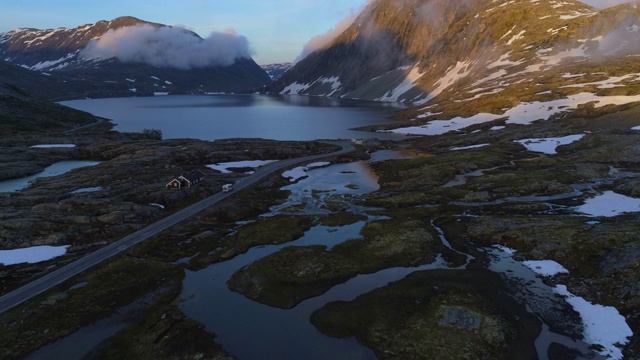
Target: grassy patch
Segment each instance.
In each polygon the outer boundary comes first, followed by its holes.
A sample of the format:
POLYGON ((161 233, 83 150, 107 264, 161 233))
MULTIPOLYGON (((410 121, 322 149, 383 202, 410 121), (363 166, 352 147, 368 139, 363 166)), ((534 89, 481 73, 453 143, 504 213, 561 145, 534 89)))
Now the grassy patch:
POLYGON ((401 220, 383 220, 367 224, 362 231, 364 239, 353 239, 337 245, 329 252, 324 246, 296 247, 288 247, 275 254, 268 256, 237 272, 229 282, 230 288, 252 299, 273 306, 284 308, 290 308, 307 298, 321 294, 333 286, 361 273, 370 273, 390 267, 399 266, 412 266, 431 262, 435 259, 434 249, 438 246, 425 223, 419 221, 401 220))

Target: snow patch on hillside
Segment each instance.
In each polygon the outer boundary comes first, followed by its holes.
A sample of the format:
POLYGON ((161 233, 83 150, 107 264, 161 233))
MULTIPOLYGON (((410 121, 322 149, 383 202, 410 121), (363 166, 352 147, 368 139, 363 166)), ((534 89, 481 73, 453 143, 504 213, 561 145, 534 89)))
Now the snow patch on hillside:
POLYGON ((64 246, 38 246, 8 250, 0 250, 0 263, 6 266, 9 265, 24 263, 36 263, 49 260, 59 256, 64 255, 69 247, 69 245, 64 246))
POLYGON ((522 30, 522 31, 512 37, 507 43, 507 45, 511 45, 516 41, 523 39, 524 39, 524 36, 523 36, 526 32, 526 30, 522 30))
POLYGON ((497 60, 487 65, 487 68, 491 69, 497 67, 510 67, 519 65, 525 62, 525 60, 523 59, 516 61, 514 61, 510 60, 510 53, 512 52, 507 52, 509 53, 504 54, 497 60))
POLYGON ((611 104, 616 105, 620 105, 640 101, 640 95, 630 96, 599 96, 595 94, 586 92, 568 96, 564 99, 554 100, 546 102, 532 102, 522 103, 508 110, 503 114, 480 113, 467 118, 461 117, 456 117, 450 120, 433 120, 424 125, 396 129, 391 131, 395 133, 419 135, 438 135, 453 131, 460 130, 470 126, 496 120, 507 117, 506 124, 514 124, 527 125, 537 120, 545 120, 554 115, 560 113, 575 109, 580 105, 592 102, 596 108, 611 104))
POLYGON ((297 167, 286 171, 282 173, 282 177, 286 178, 290 180, 290 182, 295 182, 299 180, 308 176, 307 171, 311 169, 325 166, 330 165, 330 162, 316 162, 308 165, 304 166, 297 167))
POLYGON ((479 144, 461 147, 453 147, 449 149, 452 151, 456 151, 472 149, 480 148, 485 147, 491 145, 487 143, 482 143, 484 144, 479 144))
POLYGON ((583 333, 586 341, 591 344, 597 344, 602 346, 603 350, 597 350, 600 354, 606 356, 610 359, 615 360, 623 359, 623 355, 621 349, 617 346, 622 346, 628 343, 628 338, 633 336, 633 332, 626 322, 625 318, 613 307, 593 304, 584 299, 569 292, 566 286, 558 284, 554 289, 555 292, 565 297, 567 302, 580 314, 584 327, 583 333))
POLYGON ((429 94, 426 98, 417 102, 418 105, 423 104, 429 101, 437 96, 450 86, 469 75, 471 71, 471 61, 467 61, 463 62, 458 61, 455 66, 450 67, 447 71, 445 75, 441 78, 434 84, 435 88, 429 94))
POLYGON ((328 78, 324 77, 317 80, 315 83, 330 84, 331 84, 331 92, 327 94, 326 94, 322 96, 326 96, 330 97, 340 90, 342 86, 342 84, 339 77, 337 76, 333 76, 335 77, 328 78))
POLYGON ((633 74, 629 74, 621 76, 616 76, 605 80, 593 82, 573 84, 563 86, 560 88, 580 87, 584 87, 593 85, 597 85, 598 88, 602 89, 618 87, 624 87, 625 85, 619 83, 626 80, 633 82, 640 81, 640 73, 635 73, 633 74))
POLYGON ((299 95, 304 92, 305 92, 315 85, 322 84, 330 84, 331 88, 330 92, 322 94, 316 94, 315 91, 313 95, 331 97, 342 88, 342 84, 338 76, 331 77, 321 77, 311 83, 307 84, 300 84, 296 82, 293 83, 284 88, 279 94, 286 95, 299 95))
POLYGON ((241 161, 221 163, 212 164, 207 166, 208 168, 219 171, 224 174, 229 174, 233 172, 229 169, 238 168, 257 168, 269 164, 278 160, 247 160, 245 161, 241 161))
POLYGON ((640 199, 633 198, 610 191, 605 192, 592 198, 586 200, 584 204, 575 208, 576 211, 593 217, 601 216, 606 217, 612 217, 620 215, 627 212, 640 212, 640 199))
POLYGON ((34 71, 40 71, 46 69, 53 70, 62 68, 68 65, 68 60, 69 60, 75 57, 75 53, 70 53, 65 56, 56 60, 40 62, 34 65, 30 66, 22 66, 34 71), (50 69, 55 66, 58 65, 55 69, 50 69), (67 62, 67 63, 63 64, 64 62, 67 62))
POLYGON ((549 138, 535 138, 519 140, 513 141, 522 145, 530 151, 536 152, 540 152, 551 155, 557 154, 556 150, 558 146, 566 145, 570 144, 579 140, 585 136, 582 134, 577 135, 571 135, 563 137, 549 138))
POLYGON ((306 91, 311 85, 312 84, 300 84, 296 82, 294 82, 283 89, 280 93, 280 94, 285 95, 298 95, 302 92, 306 91))
POLYGON ((397 102, 401 96, 415 87, 415 83, 426 73, 419 70, 419 64, 415 64, 411 69, 406 75, 404 81, 395 88, 389 91, 383 96, 376 100, 380 101, 393 102, 397 102))
POLYGON ((589 56, 587 53, 587 48, 584 44, 576 48, 568 49, 564 50, 552 55, 546 56, 540 56, 539 58, 544 61, 547 65, 551 65, 549 66, 560 64, 564 59, 571 58, 588 58, 589 56))
POLYGON ((544 276, 554 276, 560 273, 570 273, 567 269, 560 264, 552 260, 529 260, 522 263, 529 268, 537 274, 544 276))

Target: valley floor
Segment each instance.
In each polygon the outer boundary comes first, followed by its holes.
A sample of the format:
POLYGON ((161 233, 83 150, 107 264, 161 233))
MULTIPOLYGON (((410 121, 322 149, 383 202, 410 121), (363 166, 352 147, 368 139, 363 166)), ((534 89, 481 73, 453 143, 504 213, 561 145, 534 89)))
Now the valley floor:
MULTIPOLYGON (((115 323, 109 340, 99 339, 86 351, 94 358, 230 358, 237 355, 216 328, 226 328, 190 311, 205 295, 188 284, 193 277, 247 256, 247 266, 233 269, 227 278, 203 280, 202 288, 222 283, 227 291, 251 302, 250 309, 297 311, 309 300, 322 299, 358 280, 383 276, 389 281, 376 283, 349 297, 337 297, 309 310, 310 322, 325 336, 356 339, 375 353, 358 350, 361 358, 540 358, 559 359, 640 357, 640 237, 640 205, 640 147, 639 143, 640 105, 595 118, 566 118, 490 131, 481 125, 456 133, 408 139, 401 142, 369 142, 350 155, 333 160, 334 165, 304 170, 311 180, 308 188, 293 186, 290 179, 278 174, 139 246, 0 316, 0 358, 21 358, 56 340, 78 344, 91 325, 110 319, 115 323), (352 175, 339 188, 318 186, 327 178, 352 175), (363 160, 363 177, 377 181, 376 187, 356 176, 360 170, 340 167, 363 160), (385 160, 371 161, 368 156, 382 150, 402 151, 385 160), (594 327, 594 309, 612 309, 606 320, 594 327), (358 231, 330 243, 332 235, 352 226, 358 231), (308 243, 305 235, 324 229, 326 234, 308 243), (553 339, 544 344, 541 332, 553 339), (396 270, 403 275, 385 277, 396 270), (603 202, 588 206, 604 195, 603 202), (607 307, 588 307, 587 302, 607 307), (256 256, 258 249, 270 251, 256 256)), ((76 148, 22 150, 17 162, 31 164, 20 172, 29 175, 49 164, 69 158, 101 161, 100 166, 78 169, 64 176, 38 179, 26 191, 0 195, 3 210, 0 231, 5 249, 41 245, 71 245, 65 255, 42 263, 9 265, 1 268, 3 292, 164 216, 217 190, 224 183, 240 179, 249 168, 233 168, 230 174, 209 168, 206 183, 188 190, 168 191, 163 187, 172 177, 197 165, 255 160, 274 160, 325 151, 325 145, 305 142, 160 140, 128 138, 113 134, 99 142, 66 136, 36 140, 41 144, 78 144, 76 148), (79 188, 103 188, 93 192, 70 195, 79 188)), ((1 162, 8 163, 18 152, 5 145, 1 162)), ((224 304, 205 303, 208 312, 225 312, 224 304)), ((256 339, 239 339, 249 346, 256 339)))

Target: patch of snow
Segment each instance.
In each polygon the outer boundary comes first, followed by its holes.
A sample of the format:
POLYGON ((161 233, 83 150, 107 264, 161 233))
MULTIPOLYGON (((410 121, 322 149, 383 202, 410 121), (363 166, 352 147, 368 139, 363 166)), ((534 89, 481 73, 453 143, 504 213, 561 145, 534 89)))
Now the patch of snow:
POLYGON ((150 78, 156 80, 160 80, 158 77, 154 76, 150 76, 150 78))
POLYGON ((562 15, 560 17, 561 20, 569 20, 584 16, 593 16, 598 13, 594 12, 585 12, 575 11, 575 10, 568 14, 562 15))
POLYGON ((167 92, 154 92, 154 96, 162 96, 169 95, 169 93, 167 92))
POLYGON ((594 217, 598 216, 609 217, 613 217, 628 212, 640 212, 640 199, 633 198, 610 191, 607 191, 602 194, 586 200, 584 204, 575 208, 575 211, 594 217))
POLYGON ((166 81, 165 79, 165 84, 170 85, 174 84, 173 83, 169 81, 166 81))
POLYGON ((31 148, 73 148, 77 146, 74 144, 38 144, 40 145, 35 145, 29 147, 31 148))
POLYGON ((484 144, 480 144, 467 146, 463 147, 454 147, 450 148, 451 151, 455 151, 471 149, 480 148, 490 145, 491 144, 485 143, 484 144))
POLYGON ((517 61, 513 61, 509 60, 510 56, 510 52, 506 54, 504 54, 497 60, 487 65, 487 68, 491 69, 497 67, 502 67, 504 66, 509 67, 519 65, 523 63, 524 59, 519 60, 517 61))
POLYGON ((126 78, 125 80, 129 82, 135 83, 136 81, 137 80, 133 79, 126 78))
POLYGON ((248 160, 246 161, 241 161, 222 163, 207 165, 208 168, 219 171, 224 174, 232 173, 231 168, 247 168, 245 167, 253 168, 257 168, 269 164, 278 160, 248 160))
POLYGON ((165 206, 157 203, 149 203, 150 206, 154 206, 159 208, 161 209, 165 209, 165 206))
POLYGON ((400 96, 407 92, 415 87, 415 83, 427 72, 420 72, 419 65, 420 64, 416 64, 406 75, 402 83, 397 86, 396 88, 389 91, 385 95, 378 99, 379 101, 396 102, 399 100, 400 96))
POLYGON ((103 187, 89 187, 87 188, 81 188, 70 192, 71 194, 88 193, 100 191, 104 190, 103 189, 103 187))
POLYGON ((563 75, 562 74, 562 78, 571 78, 582 77, 588 74, 584 73, 580 74, 575 74, 567 73, 563 75))
POLYGON ((442 112, 435 113, 431 112, 428 112, 421 114, 416 117, 418 119, 426 118, 428 117, 442 114, 442 112))
POLYGON ((0 250, 0 263, 6 266, 9 265, 24 263, 36 263, 49 260, 65 254, 69 245, 63 246, 37 246, 26 248, 7 250, 0 250))
POLYGON ((131 88, 128 90, 134 93, 138 92, 137 91, 137 88, 131 88))
POLYGON ((577 48, 574 48, 561 51, 557 54, 546 56, 538 56, 548 65, 556 65, 561 63, 564 59, 577 57, 584 58, 589 58, 588 54, 586 53, 587 49, 585 45, 582 45, 577 48))
POLYGON ((505 126, 495 126, 489 129, 491 131, 495 131, 502 130, 506 128, 505 126))
POLYGON ((513 36, 507 43, 507 45, 510 45, 514 43, 515 41, 520 40, 524 38, 524 33, 526 33, 526 30, 522 30, 521 32, 513 36))
POLYGON ((504 88, 495 88, 495 89, 485 92, 477 94, 474 97, 458 101, 455 102, 461 102, 474 100, 486 95, 489 95, 501 92, 505 90, 504 88))
POLYGON ((515 29, 515 24, 512 28, 503 35, 501 37, 499 40, 501 40, 513 32, 514 27, 515 29))
POLYGON ((280 93, 280 94, 285 95, 297 95, 306 90, 312 85, 310 84, 299 84, 296 82, 294 82, 283 89, 280 93))
POLYGON ((529 261, 524 261, 523 264, 532 270, 537 274, 544 276, 554 276, 560 273, 569 273, 569 271, 557 262, 550 260, 533 260, 529 261))
POLYGON ((337 76, 333 76, 335 77, 328 78, 324 77, 317 80, 316 82, 320 82, 324 84, 328 84, 327 83, 331 84, 331 93, 324 95, 329 97, 336 93, 342 87, 342 83, 339 81, 339 77, 337 76))
POLYGON ((565 285, 557 285, 554 289, 555 292, 565 297, 567 302, 580 314, 584 327, 583 333, 586 342, 596 345, 601 345, 604 349, 597 351, 602 355, 614 360, 620 360, 624 358, 620 347, 628 343, 630 337, 633 336, 633 332, 626 322, 625 318, 613 307, 600 305, 591 303, 582 298, 570 293, 565 285))
POLYGON ((631 130, 636 130, 640 131, 640 126, 635 126, 637 127, 632 127, 631 130))
POLYGON ((541 95, 548 94, 552 94, 552 92, 553 91, 549 90, 547 91, 546 91, 535 93, 535 95, 541 95))
POLYGON ((516 253, 516 250, 505 246, 497 244, 492 246, 498 249, 507 254, 512 255, 516 253))
POLYGON ((496 79, 500 78, 506 75, 507 75, 507 71, 503 69, 493 73, 486 77, 477 81, 470 86, 474 87, 483 83, 496 79))
POLYGON ((551 138, 537 138, 517 140, 513 142, 519 143, 530 151, 536 152, 540 152, 552 155, 557 153, 556 148, 562 145, 570 144, 583 138, 584 137, 583 133, 578 135, 571 135, 563 137, 551 138))
POLYGON ((625 80, 636 81, 640 81, 640 73, 635 73, 633 74, 629 74, 621 76, 613 77, 605 80, 593 82, 566 85, 561 87, 562 88, 579 87, 583 87, 593 85, 597 85, 598 88, 602 89, 618 87, 624 87, 625 85, 619 83, 625 80))
MULTIPOLYGON (((54 66, 64 62, 74 57, 76 55, 73 53, 71 53, 66 55, 66 56, 56 60, 46 61, 40 62, 34 65, 30 66, 22 66, 30 70, 36 71, 40 71, 44 69, 54 67, 54 66)), ((60 68, 62 66, 58 66, 56 69, 60 68)), ((49 70, 53 70, 55 69, 51 69, 49 70)))
POLYGON ((460 62, 458 61, 455 66, 448 69, 446 74, 440 79, 435 83, 435 89, 430 93, 434 97, 438 95, 447 88, 459 80, 467 76, 471 71, 470 67, 471 63, 470 61, 460 62))
POLYGON ((315 162, 317 163, 312 163, 306 166, 297 167, 282 173, 282 177, 287 178, 292 182, 295 182, 300 179, 308 176, 306 171, 312 168, 322 167, 330 164, 330 162, 315 162))
POLYGON ((502 118, 508 118, 506 124, 513 124, 528 125, 535 121, 548 119, 550 116, 576 108, 580 105, 592 102, 596 108, 602 107, 609 104, 620 105, 633 102, 640 101, 640 95, 628 96, 600 96, 590 93, 578 93, 580 94, 571 95, 564 99, 554 100, 546 102, 541 102, 521 103, 513 108, 506 111, 503 115, 487 113, 480 113, 467 118, 460 117, 456 117, 450 120, 433 120, 424 125, 396 129, 390 131, 395 133, 419 135, 440 135, 452 131, 460 130, 469 126, 496 120, 502 118))

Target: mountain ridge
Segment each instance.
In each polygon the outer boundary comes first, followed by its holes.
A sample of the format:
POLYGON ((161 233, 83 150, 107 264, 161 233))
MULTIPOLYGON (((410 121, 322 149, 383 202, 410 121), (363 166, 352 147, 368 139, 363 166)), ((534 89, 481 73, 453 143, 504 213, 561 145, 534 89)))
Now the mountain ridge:
POLYGON ((461 2, 454 4, 439 0, 379 0, 371 3, 346 31, 336 38, 327 48, 316 51, 302 60, 272 86, 273 91, 283 94, 327 96, 379 101, 404 102, 417 106, 430 105, 431 109, 406 111, 404 118, 425 122, 434 113, 443 113, 442 117, 469 116, 483 112, 498 113, 515 106, 521 101, 550 100, 577 94, 576 87, 569 91, 570 86, 612 80, 609 84, 597 89, 584 85, 586 90, 597 90, 598 95, 621 95, 623 87, 626 96, 640 94, 636 74, 640 73, 640 65, 630 57, 640 55, 637 37, 633 38, 640 28, 640 11, 636 4, 625 4, 599 11, 578 1, 554 1, 526 0, 461 2), (609 49, 616 39, 627 39, 627 47, 609 49), (549 97, 535 94, 553 90, 549 97), (584 73, 583 77, 567 76, 567 72, 574 75, 584 73), (542 86, 527 86, 534 81, 542 86))
MULTIPOLYGON (((124 61, 115 56, 91 58, 84 58, 82 53, 90 44, 94 44, 106 35, 111 35, 117 42, 116 31, 146 27, 174 32, 170 34, 151 34, 153 41, 162 36, 172 40, 169 36, 184 35, 185 39, 197 45, 205 41, 195 33, 188 30, 145 21, 126 15, 109 21, 105 20, 72 28, 59 28, 42 30, 26 28, 21 28, 0 34, 0 60, 18 66, 47 75, 59 75, 66 77, 65 81, 74 83, 64 97, 95 97, 145 95, 152 95, 158 93, 196 93, 219 92, 238 92, 263 86, 271 82, 270 78, 251 58, 238 57, 230 64, 203 66, 184 69, 168 66, 155 66, 139 61, 124 61)), ((38 89, 26 89, 35 93, 38 89)), ((129 36, 126 32, 118 36, 129 36)), ((52 94, 51 99, 60 97, 52 94)), ((130 36, 142 36, 134 33, 130 36)))

